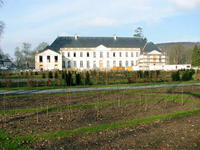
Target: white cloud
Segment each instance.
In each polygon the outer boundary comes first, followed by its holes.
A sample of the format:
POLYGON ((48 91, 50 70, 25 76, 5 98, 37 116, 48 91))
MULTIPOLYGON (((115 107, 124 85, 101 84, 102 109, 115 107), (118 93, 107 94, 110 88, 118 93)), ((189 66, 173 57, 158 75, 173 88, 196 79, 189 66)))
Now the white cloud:
POLYGON ((197 7, 200 3, 200 0, 169 0, 174 3, 178 6, 182 8, 189 9, 193 9, 197 7))
POLYGON ((90 20, 84 21, 79 24, 79 26, 94 26, 98 27, 99 25, 101 27, 106 26, 110 26, 115 25, 115 23, 116 21, 112 19, 101 17, 96 17, 98 18, 93 18, 90 20))
POLYGON ((44 8, 44 6, 40 6, 32 9, 32 13, 27 14, 23 19, 27 22, 33 24, 38 24, 46 26, 52 26, 52 24, 57 24, 57 22, 63 22, 68 28, 75 27, 86 26, 101 27, 126 24, 130 23, 134 24, 140 22, 151 22, 158 21, 161 19, 171 15, 175 13, 173 9, 169 9, 169 6, 163 5, 158 5, 160 1, 156 0, 114 0, 116 1, 110 0, 103 0, 99 1, 89 0, 75 0, 70 2, 65 0, 59 0, 55 3, 46 4, 44 8), (73 22, 61 21, 62 20, 70 20, 73 22))

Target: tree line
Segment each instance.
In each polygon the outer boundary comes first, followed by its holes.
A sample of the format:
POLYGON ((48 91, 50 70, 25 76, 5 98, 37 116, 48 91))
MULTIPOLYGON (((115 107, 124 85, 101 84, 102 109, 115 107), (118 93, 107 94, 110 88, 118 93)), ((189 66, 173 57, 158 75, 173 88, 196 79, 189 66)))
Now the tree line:
POLYGON ((31 48, 31 44, 27 43, 22 43, 22 46, 20 47, 16 47, 15 50, 15 63, 17 67, 22 68, 34 68, 35 60, 35 54, 40 51, 44 49, 44 48, 48 46, 48 43, 44 42, 40 43, 36 48, 32 49, 31 48))

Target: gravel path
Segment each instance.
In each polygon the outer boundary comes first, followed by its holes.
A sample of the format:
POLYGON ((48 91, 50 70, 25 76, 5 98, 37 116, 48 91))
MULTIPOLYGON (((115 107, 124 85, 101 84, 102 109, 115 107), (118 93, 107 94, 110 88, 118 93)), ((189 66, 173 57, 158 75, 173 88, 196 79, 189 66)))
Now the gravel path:
POLYGON ((9 95, 7 94, 12 95, 29 94, 35 94, 52 93, 61 93, 78 92, 93 91, 110 90, 118 90, 135 89, 140 89, 153 88, 174 87, 189 86, 193 86, 200 85, 200 83, 189 83, 187 84, 170 84, 156 85, 140 86, 130 86, 110 87, 94 88, 77 88, 61 89, 54 89, 38 90, 14 90, 8 91, 10 90, 0 90, 0 95, 9 95))

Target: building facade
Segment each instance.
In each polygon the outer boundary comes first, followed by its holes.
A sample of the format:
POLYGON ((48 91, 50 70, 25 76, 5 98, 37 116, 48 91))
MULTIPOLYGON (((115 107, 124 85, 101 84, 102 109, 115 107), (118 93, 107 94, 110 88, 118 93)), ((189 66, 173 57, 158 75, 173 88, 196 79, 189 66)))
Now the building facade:
POLYGON ((147 43, 144 39, 140 38, 128 37, 118 37, 115 35, 112 37, 79 37, 76 35, 73 37, 59 37, 49 46, 40 52, 36 54, 35 59, 35 70, 61 70, 65 69, 80 70, 80 71, 85 70, 135 70, 150 69, 153 65, 155 68, 159 68, 158 66, 166 65, 167 60, 165 55, 155 44, 151 43, 147 43))

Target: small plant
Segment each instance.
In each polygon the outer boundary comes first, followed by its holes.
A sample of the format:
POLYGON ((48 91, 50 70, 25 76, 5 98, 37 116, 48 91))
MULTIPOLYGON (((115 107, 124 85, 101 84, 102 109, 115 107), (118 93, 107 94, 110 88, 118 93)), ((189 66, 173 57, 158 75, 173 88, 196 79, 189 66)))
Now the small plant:
POLYGON ((60 79, 58 79, 56 84, 57 86, 61 86, 62 83, 60 79))
POLYGON ((85 80, 85 84, 88 85, 90 84, 90 75, 88 71, 87 70, 85 80))
POLYGON ((156 70, 156 77, 158 78, 161 73, 160 70, 156 70))
POLYGON ((37 70, 35 73, 36 77, 38 74, 37 70))
POLYGON ((144 78, 149 78, 149 71, 144 71, 144 78))
POLYGON ((47 84, 47 86, 52 86, 52 80, 50 79, 48 79, 47 84))
POLYGON ((187 81, 192 80, 192 75, 193 77, 194 71, 192 70, 187 70, 183 72, 182 79, 183 81, 187 81))
POLYGON ((76 85, 81 85, 81 77, 80 73, 77 73, 75 74, 76 78, 76 85))
POLYGON ((53 77, 53 73, 50 71, 48 74, 48 78, 52 79, 53 77))
POLYGON ((45 73, 43 71, 42 76, 42 78, 45 79, 46 77, 45 73))
POLYGON ((73 83, 72 73, 70 71, 66 73, 65 76, 67 86, 71 86, 73 83))
POLYGON ((139 79, 143 78, 143 72, 141 71, 137 71, 137 75, 139 79))
POLYGON ((58 79, 58 72, 56 70, 54 77, 56 79, 58 79))
POLYGON ((28 85, 29 87, 33 87, 33 83, 32 79, 28 79, 28 85))
POLYGON ((65 73, 66 72, 62 71, 62 79, 65 79, 65 73))
POLYGON ((172 72, 171 77, 173 82, 174 81, 180 81, 180 75, 179 71, 175 71, 177 72, 172 72))
POLYGON ((12 86, 12 81, 10 79, 6 81, 6 86, 7 88, 11 88, 12 86))

